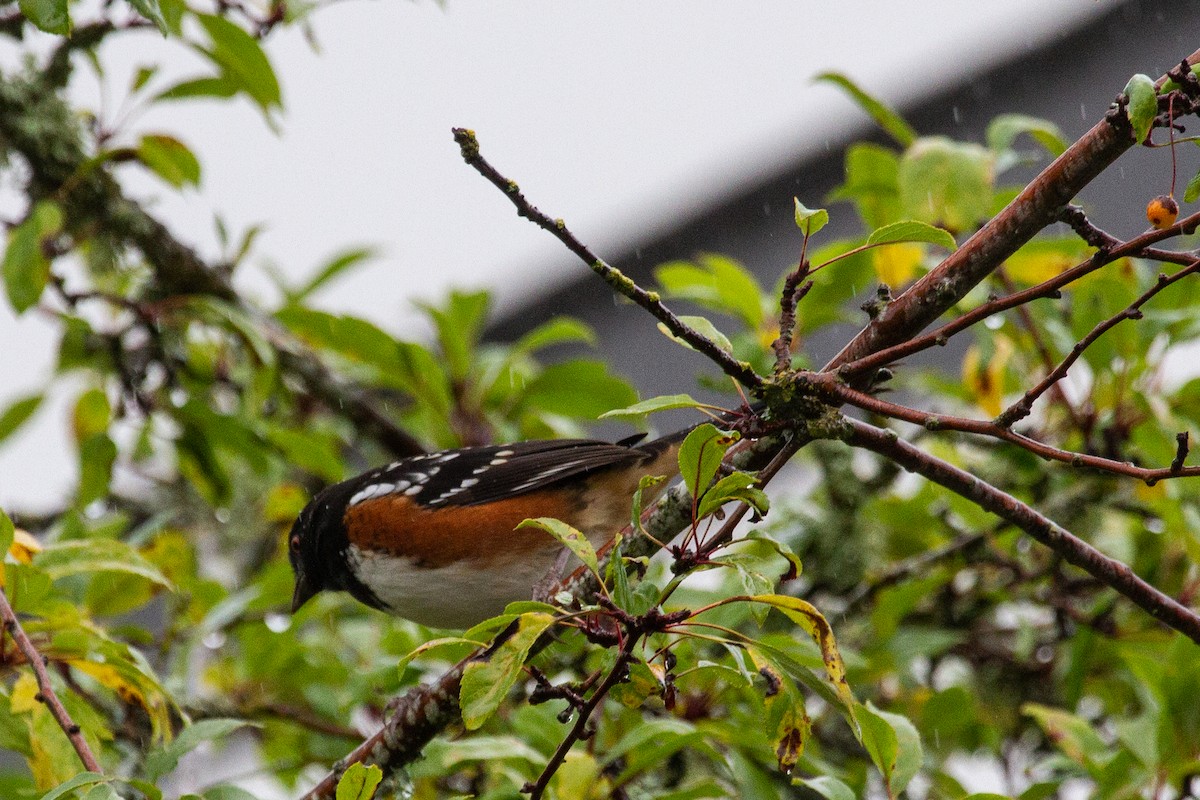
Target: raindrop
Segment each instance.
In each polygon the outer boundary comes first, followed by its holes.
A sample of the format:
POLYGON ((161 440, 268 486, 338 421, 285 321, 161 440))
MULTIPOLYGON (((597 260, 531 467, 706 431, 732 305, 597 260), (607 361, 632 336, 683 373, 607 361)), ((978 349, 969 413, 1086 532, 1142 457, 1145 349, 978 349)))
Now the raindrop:
POLYGON ((89 519, 98 519, 106 512, 106 503, 102 500, 96 500, 86 506, 84 510, 84 515, 89 519))
POLYGON ((1004 324, 1004 318, 997 315, 994 315, 987 318, 984 322, 985 327, 993 331, 1001 328, 1004 324))
POLYGON ((290 616, 279 612, 268 612, 264 618, 264 623, 269 630, 274 633, 281 633, 287 630, 291 624, 290 616))
POLYGON ((202 640, 202 644, 207 648, 211 650, 216 650, 221 648, 226 642, 226 636, 224 631, 213 631, 205 635, 202 640))
POLYGON ((1038 662, 1044 664, 1050 663, 1053 659, 1054 655, 1054 648, 1049 645, 1043 645, 1036 650, 1035 657, 1038 662))
POLYGON ((1155 517, 1151 517, 1146 520, 1145 525, 1146 530, 1155 534, 1162 534, 1165 530, 1165 523, 1161 518, 1155 517))
POLYGON ((961 113, 959 107, 953 105, 952 110, 952 114, 953 120, 955 124, 961 124, 961 113))
POLYGON ((1085 105, 1081 103, 1080 106, 1081 118, 1085 120, 1087 119, 1087 115, 1085 105))
POLYGON ((219 508, 214 511, 214 515, 217 521, 222 524, 228 523, 231 518, 231 515, 229 510, 225 508, 219 508))

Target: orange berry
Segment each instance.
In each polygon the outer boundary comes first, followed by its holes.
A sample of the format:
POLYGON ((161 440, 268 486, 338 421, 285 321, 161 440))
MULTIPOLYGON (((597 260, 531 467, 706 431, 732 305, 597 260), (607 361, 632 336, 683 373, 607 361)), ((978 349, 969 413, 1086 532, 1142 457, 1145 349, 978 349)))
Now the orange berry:
POLYGON ((1178 204, 1172 196, 1161 195, 1151 199, 1146 208, 1146 216, 1153 228, 1161 230, 1169 227, 1175 223, 1179 210, 1178 204))

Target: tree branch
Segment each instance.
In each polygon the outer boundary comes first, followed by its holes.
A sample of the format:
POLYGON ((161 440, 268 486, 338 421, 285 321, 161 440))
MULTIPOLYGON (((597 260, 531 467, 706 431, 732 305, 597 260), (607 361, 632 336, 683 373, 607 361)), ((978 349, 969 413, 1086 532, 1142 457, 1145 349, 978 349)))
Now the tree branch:
POLYGON ((1169 627, 1200 644, 1200 615, 1139 578, 1127 565, 1102 553, 1021 501, 963 470, 924 452, 899 438, 894 431, 879 428, 857 420, 845 418, 846 432, 843 440, 849 445, 869 450, 894 461, 910 471, 921 475, 1008 521, 1071 563, 1117 591, 1169 627))
MULTIPOLYGON (((1119 105, 1050 164, 1011 202, 933 270, 922 277, 891 303, 825 366, 825 370, 833 370, 913 338, 965 296, 970 290, 1041 230, 1056 220, 1062 208, 1122 154, 1136 143, 1123 109, 1119 105)), ((1185 60, 1190 64, 1200 63, 1199 49, 1185 60)), ((863 365, 856 365, 854 372, 860 377, 863 365)), ((1166 80, 1165 76, 1158 81, 1159 87, 1166 80)))
POLYGON ((528 219, 560 240, 569 250, 583 261, 612 288, 649 312, 667 327, 669 331, 717 364, 724 372, 747 387, 753 388, 762 385, 762 379, 747 362, 739 361, 713 341, 684 323, 662 303, 658 293, 644 290, 618 269, 608 264, 574 236, 561 219, 552 219, 532 205, 521 192, 517 183, 505 177, 481 156, 477 138, 472 130, 453 127, 452 132, 466 162, 505 194, 516 208, 519 216, 528 219))
POLYGON ((915 409, 886 401, 842 383, 829 373, 804 373, 802 377, 819 393, 834 403, 846 404, 890 418, 897 419, 919 425, 931 431, 944 430, 981 435, 1012 443, 1044 459, 1067 463, 1076 467, 1087 467, 1114 474, 1135 478, 1152 485, 1163 479, 1186 477, 1200 477, 1200 467, 1185 467, 1143 468, 1130 463, 1088 454, 1063 450, 1015 432, 992 421, 971 419, 940 413, 915 409))
POLYGON ((1065 377, 1069 369, 1100 336, 1124 320, 1142 318, 1141 307, 1164 289, 1185 277, 1200 271, 1200 260, 1195 260, 1188 266, 1170 275, 1160 273, 1155 284, 1119 313, 1099 323, 1086 335, 1075 344, 1070 353, 1035 386, 1026 391, 1022 398, 1003 411, 996 419, 996 425, 1006 428, 1027 416, 1031 412, 1033 403, 1043 394, 1065 377))
POLYGON ((45 704, 73 747, 86 770, 97 773, 103 772, 100 765, 83 736, 80 728, 72 719, 54 692, 49 675, 46 670, 44 660, 23 629, 2 587, 0 587, 0 615, 5 629, 13 638, 34 673, 39 689, 38 700, 45 704))

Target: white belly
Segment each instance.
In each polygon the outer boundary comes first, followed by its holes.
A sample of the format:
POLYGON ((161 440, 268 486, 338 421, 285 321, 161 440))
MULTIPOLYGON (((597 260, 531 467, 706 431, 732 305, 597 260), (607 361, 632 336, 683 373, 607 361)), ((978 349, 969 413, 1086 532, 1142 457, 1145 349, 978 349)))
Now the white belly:
POLYGON ((486 571, 473 561, 459 561, 437 567, 414 567, 412 559, 363 550, 351 545, 347 554, 360 579, 396 615, 431 627, 465 629, 483 620, 501 613, 510 602, 532 599, 533 587, 551 572, 557 555, 555 548, 500 564, 490 564, 486 571))

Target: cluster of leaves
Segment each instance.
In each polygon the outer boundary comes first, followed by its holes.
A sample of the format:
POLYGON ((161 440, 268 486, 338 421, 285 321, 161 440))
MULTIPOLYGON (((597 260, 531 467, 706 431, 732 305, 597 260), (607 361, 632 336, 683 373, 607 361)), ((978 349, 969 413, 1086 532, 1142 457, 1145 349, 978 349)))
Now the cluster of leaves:
MULTIPOLYGON (((252 259, 254 231, 227 242, 224 263, 188 282, 134 231, 140 209, 119 203, 118 165, 135 160, 175 190, 200 181, 202 165, 170 134, 79 128, 62 97, 67 80, 57 56, 39 70, 0 77, 5 117, 35 120, 75 163, 46 186, 51 170, 6 131, 0 149, 29 161, 28 210, 9 231, 2 278, 13 310, 51 314, 62 329, 55 383, 77 392, 71 421, 81 477, 54 514, 0 516, 3 589, 50 668, 53 686, 105 771, 83 774, 67 737, 45 706, 21 652, 0 632, 0 741, 26 765, 0 768, 4 797, 158 797, 182 757, 204 743, 253 745, 258 768, 292 788, 340 757, 385 715, 385 702, 504 630, 491 658, 466 668, 461 697, 466 737, 435 741, 401 779, 413 796, 510 796, 525 785, 558 797, 897 796, 913 785, 936 797, 966 797, 973 765, 986 764, 1006 793, 1038 799, 1080 778, 1102 796, 1183 795, 1200 764, 1200 727, 1191 697, 1199 651, 967 501, 903 475, 894 464, 821 442, 803 450, 812 488, 777 499, 767 521, 731 542, 716 519, 733 500, 768 507, 752 476, 717 468, 733 439, 709 425, 692 432, 679 455, 693 523, 665 558, 629 558, 618 541, 605 563, 582 535, 553 520, 533 521, 570 548, 604 588, 593 606, 524 605, 452 639, 325 594, 287 618, 290 577, 280 535, 315 488, 402 452, 403 432, 429 447, 572 434, 604 412, 626 417, 697 404, 685 395, 645 401, 596 359, 541 363, 547 346, 593 344, 589 328, 565 317, 542 324, 513 344, 483 343, 488 296, 462 292, 422 309, 436 334, 431 344, 402 340, 367 320, 320 310, 317 293, 369 257, 359 249, 331 259, 298 287, 278 278, 278 303, 255 305, 228 289, 228 275, 252 259), (525 663, 551 629, 558 639, 525 663)), ((857 239, 819 243, 829 212, 795 203, 803 277, 790 272, 771 290, 733 260, 710 254, 657 269, 662 295, 719 314, 718 325, 696 314, 682 320, 764 375, 779 367, 780 297, 792 276, 802 298, 784 347, 840 320, 878 281, 896 289, 920 275, 1017 192, 997 178, 1035 155, 1015 149, 1023 135, 1052 156, 1066 147, 1053 125, 1017 115, 997 118, 982 144, 923 136, 843 76, 828 75, 878 121, 895 145, 855 144, 846 153, 846 181, 828 200, 852 203, 867 232, 857 239)), ((1082 354, 1080 385, 1048 396, 1029 423, 1056 446, 1160 465, 1176 456, 1176 433, 1200 425, 1200 378, 1176 385, 1166 358, 1200 337, 1192 295, 1183 281, 1157 294, 1137 322, 1115 326, 1082 354)), ((1177 481, 1150 487, 1046 465, 1022 449, 928 435, 922 445, 1090 537, 1168 593, 1191 599, 1200 585, 1200 507, 1177 481)), ((1149 266, 1126 258, 1071 285, 1060 298, 1022 307, 980 332, 961 360, 962 380, 905 367, 894 382, 942 410, 993 415, 1100 323, 1117 315, 1157 281, 1149 266)), ((131 99, 143 103, 245 96, 271 121, 282 106, 280 86, 259 41, 276 26, 303 21, 309 5, 272 3, 261 17, 232 2, 201 13, 176 0, 136 0, 136 15, 76 25, 61 55, 119 29, 153 25, 207 57, 212 73, 162 86, 153 67, 131 76, 131 99)), ((1092 252, 1074 236, 1037 238, 958 308, 1056 275, 1092 252)), ((73 25, 67 0, 22 0, 16 22, 63 35, 73 25)), ((44 402, 40 392, 0 411, 0 443, 18 432, 44 402)), ((1127 86, 1130 119, 1141 138, 1155 119, 1140 79, 1127 86)), ((371 797, 381 776, 357 767, 344 775, 338 798, 371 797)), ((229 785, 196 787, 209 800, 247 796, 229 785)), ((808 367, 801 345, 788 366, 808 367)))

